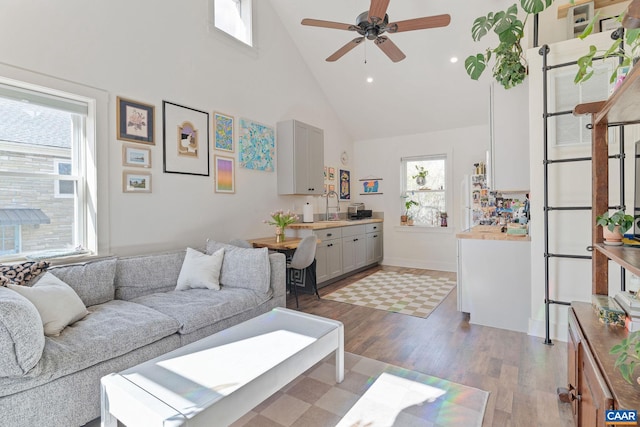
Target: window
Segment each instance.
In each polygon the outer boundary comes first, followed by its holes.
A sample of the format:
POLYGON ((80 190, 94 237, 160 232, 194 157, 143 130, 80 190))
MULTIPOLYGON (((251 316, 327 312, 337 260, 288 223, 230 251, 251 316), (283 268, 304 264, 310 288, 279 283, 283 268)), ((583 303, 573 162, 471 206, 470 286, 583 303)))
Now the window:
POLYGON ((95 242, 96 235, 91 236, 85 225, 88 207, 85 195, 87 191, 86 164, 87 153, 95 147, 95 139, 87 129, 88 124, 95 121, 95 113, 89 114, 89 99, 29 85, 21 86, 12 80, 11 84, 0 84, 0 195, 0 256, 14 256, 35 258, 78 253, 77 247, 95 249, 87 241, 95 242))
POLYGON ((413 219, 415 225, 434 227, 440 227, 440 214, 447 211, 446 200, 446 155, 436 155, 434 156, 427 156, 407 158, 402 159, 402 178, 403 183, 402 194, 402 214, 406 214, 413 219), (407 213, 406 202, 412 200, 418 205, 411 205, 407 213), (423 180, 419 179, 419 173, 422 169, 427 172, 423 180))
POLYGON ((213 10, 214 24, 216 28, 230 35, 240 41, 250 46, 253 46, 252 29, 252 0, 213 0, 213 10))

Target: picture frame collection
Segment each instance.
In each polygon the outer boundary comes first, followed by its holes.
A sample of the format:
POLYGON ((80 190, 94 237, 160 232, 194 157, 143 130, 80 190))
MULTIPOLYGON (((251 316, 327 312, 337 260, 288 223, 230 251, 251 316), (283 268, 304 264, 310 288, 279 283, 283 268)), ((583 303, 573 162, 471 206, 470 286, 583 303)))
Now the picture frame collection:
MULTIPOLYGON (((274 172, 275 132, 273 127, 244 118, 240 119, 239 137, 236 133, 236 121, 234 116, 218 111, 208 112, 167 101, 162 101, 162 128, 163 172, 177 174, 201 176, 211 176, 210 166, 212 157, 214 172, 214 193, 235 194, 236 144, 242 145, 237 151, 242 155, 245 168, 270 172, 274 172), (250 157, 253 153, 260 153, 254 158, 250 157)), ((117 139, 126 142, 122 144, 123 193, 151 193, 152 189, 152 146, 156 145, 155 128, 155 106, 123 97, 117 96, 116 108, 117 126, 117 139)))

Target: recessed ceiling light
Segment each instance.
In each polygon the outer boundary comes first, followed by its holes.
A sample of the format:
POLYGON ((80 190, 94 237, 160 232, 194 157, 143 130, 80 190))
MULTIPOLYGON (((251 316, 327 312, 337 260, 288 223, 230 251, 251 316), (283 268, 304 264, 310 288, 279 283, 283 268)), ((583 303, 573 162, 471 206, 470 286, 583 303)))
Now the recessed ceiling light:
POLYGON ((451 63, 455 63, 458 62, 458 58, 456 57, 451 57, 450 60, 451 63))
POLYGON ((368 82, 366 83, 372 83, 373 81, 373 77, 367 77, 366 81, 368 82))

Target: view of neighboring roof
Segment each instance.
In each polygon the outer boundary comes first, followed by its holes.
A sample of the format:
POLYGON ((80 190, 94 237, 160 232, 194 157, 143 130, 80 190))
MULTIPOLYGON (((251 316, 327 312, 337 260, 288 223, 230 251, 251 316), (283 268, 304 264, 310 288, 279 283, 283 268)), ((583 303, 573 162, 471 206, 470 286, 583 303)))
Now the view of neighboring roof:
POLYGON ((34 145, 65 148, 70 148, 72 139, 72 125, 70 113, 25 102, 21 102, 0 97, 0 135, 0 141, 29 144, 34 145))

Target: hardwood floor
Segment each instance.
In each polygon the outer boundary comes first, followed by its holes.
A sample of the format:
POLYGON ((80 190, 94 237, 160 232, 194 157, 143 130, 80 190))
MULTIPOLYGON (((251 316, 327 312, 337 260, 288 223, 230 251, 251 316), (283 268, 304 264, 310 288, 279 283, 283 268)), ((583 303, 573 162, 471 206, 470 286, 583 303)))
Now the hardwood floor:
MULTIPOLYGON (((488 391, 490 395, 483 423, 484 427, 531 426, 568 427, 573 425, 571 405, 558 402, 555 389, 566 385, 567 343, 557 341, 551 346, 543 344, 543 339, 505 330, 469 324, 468 316, 457 311, 455 288, 433 313, 426 319, 321 299, 311 295, 299 295, 299 310, 342 321, 345 326, 345 351, 357 354, 488 391)), ((427 270, 378 266, 320 289, 321 296, 354 282, 379 270, 389 270, 420 274, 427 270)), ((287 307, 295 309, 295 299, 289 296, 287 307)))

